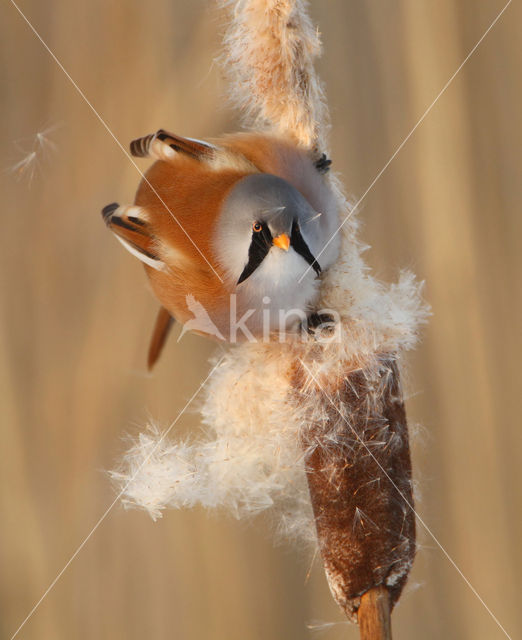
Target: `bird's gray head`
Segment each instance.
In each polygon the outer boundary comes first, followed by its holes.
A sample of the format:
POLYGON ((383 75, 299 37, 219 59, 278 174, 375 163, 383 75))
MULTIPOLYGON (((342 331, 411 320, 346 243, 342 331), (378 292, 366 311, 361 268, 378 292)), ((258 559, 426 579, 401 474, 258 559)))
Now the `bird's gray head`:
POLYGON ((214 247, 223 265, 230 275, 239 285, 246 280, 268 261, 278 265, 277 270, 291 269, 302 272, 294 275, 298 276, 311 266, 318 275, 322 271, 312 252, 320 250, 317 234, 314 233, 314 224, 308 224, 320 215, 316 213, 301 193, 286 181, 276 176, 268 174, 254 174, 241 179, 230 192, 224 203, 214 238, 214 247), (286 252, 288 257, 282 258, 286 252))

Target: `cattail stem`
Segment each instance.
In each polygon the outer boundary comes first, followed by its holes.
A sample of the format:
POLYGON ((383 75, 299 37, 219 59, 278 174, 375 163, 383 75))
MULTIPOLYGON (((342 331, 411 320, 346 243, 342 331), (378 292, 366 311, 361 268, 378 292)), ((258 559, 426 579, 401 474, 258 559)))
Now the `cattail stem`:
POLYGON ((361 603, 358 612, 358 620, 361 640, 392 640, 391 625, 391 614, 390 599, 388 589, 382 585, 369 589, 361 598, 361 603))

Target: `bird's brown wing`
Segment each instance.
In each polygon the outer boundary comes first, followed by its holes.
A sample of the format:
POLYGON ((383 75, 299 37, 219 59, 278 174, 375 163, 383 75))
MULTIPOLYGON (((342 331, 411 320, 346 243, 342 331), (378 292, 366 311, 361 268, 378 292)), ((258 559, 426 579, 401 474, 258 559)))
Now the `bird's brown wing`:
POLYGON ((143 208, 136 206, 120 206, 115 202, 103 208, 102 217, 109 228, 128 250, 146 264, 157 270, 163 271, 166 267, 158 254, 158 241, 153 232, 143 208))
POLYGON ((191 157, 197 160, 203 160, 211 158, 215 151, 215 147, 206 142, 194 139, 178 136, 162 129, 155 133, 133 140, 130 145, 131 154, 136 157, 154 157, 158 159, 167 160, 175 153, 181 153, 191 157))

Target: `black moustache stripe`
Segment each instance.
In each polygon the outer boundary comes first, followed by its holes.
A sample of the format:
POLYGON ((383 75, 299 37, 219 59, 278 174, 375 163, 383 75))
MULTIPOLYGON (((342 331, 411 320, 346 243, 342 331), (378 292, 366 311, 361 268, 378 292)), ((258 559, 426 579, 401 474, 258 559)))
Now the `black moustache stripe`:
MULTIPOLYGON (((252 232, 252 240, 249 249, 248 261, 237 282, 238 285, 249 277, 260 265, 272 247, 272 236, 267 226, 263 225, 261 232, 252 232)), ((321 268, 318 262, 313 255, 301 234, 297 221, 293 221, 290 243, 294 250, 305 259, 308 264, 313 268, 318 276, 321 272, 321 268)))
POLYGON ((313 255, 301 234, 298 223, 294 220, 292 227, 291 238, 291 245, 297 253, 303 257, 309 265, 311 265, 318 276, 321 272, 321 267, 313 255))
POLYGON ((257 232, 253 231, 251 244, 249 248, 248 262, 247 263, 237 282, 238 285, 249 277, 260 265, 270 250, 272 243, 272 236, 267 226, 263 225, 262 231, 257 232))

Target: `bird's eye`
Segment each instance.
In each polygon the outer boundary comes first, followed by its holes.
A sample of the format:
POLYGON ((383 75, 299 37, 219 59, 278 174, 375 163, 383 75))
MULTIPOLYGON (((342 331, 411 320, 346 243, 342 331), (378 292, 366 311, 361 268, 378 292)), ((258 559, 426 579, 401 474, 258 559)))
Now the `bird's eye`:
POLYGON ((260 232, 262 229, 262 225, 260 222, 256 221, 255 221, 252 226, 254 232, 260 232))

